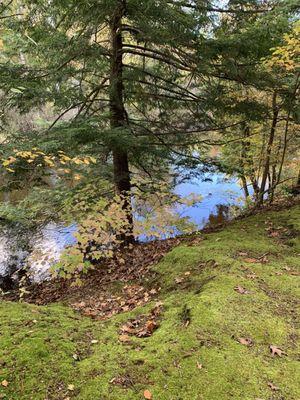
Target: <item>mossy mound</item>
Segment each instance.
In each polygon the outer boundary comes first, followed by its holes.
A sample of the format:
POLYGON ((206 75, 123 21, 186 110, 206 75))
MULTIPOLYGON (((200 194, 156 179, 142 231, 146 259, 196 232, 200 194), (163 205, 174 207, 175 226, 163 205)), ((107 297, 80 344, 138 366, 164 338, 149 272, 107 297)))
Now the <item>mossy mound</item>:
POLYGON ((127 341, 120 340, 120 328, 130 319, 149 313, 155 303, 150 303, 131 312, 117 315, 106 321, 95 321, 76 313, 67 306, 55 304, 41 307, 24 303, 0 302, 0 398, 12 400, 74 400, 142 400, 147 389, 155 400, 236 400, 275 399, 296 400, 300 399, 299 376, 299 332, 296 328, 297 320, 297 301, 299 297, 300 237, 300 206, 285 211, 261 214, 236 222, 219 232, 196 237, 190 243, 174 248, 154 269, 157 273, 156 282, 161 288, 158 300, 163 303, 158 328, 148 337, 139 338, 133 335, 127 341), (282 356, 271 354, 270 345, 283 350, 282 356))

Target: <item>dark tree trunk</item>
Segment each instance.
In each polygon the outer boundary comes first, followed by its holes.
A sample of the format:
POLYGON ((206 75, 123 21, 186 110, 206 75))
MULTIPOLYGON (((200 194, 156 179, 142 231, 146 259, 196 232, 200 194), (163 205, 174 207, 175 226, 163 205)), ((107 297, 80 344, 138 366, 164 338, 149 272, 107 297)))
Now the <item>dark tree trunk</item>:
POLYGON ((244 193, 246 199, 248 199, 249 195, 249 189, 248 191, 247 181, 244 175, 241 176, 242 185, 244 193))
POLYGON ((272 104, 273 114, 272 123, 269 136, 266 152, 266 156, 265 163, 263 171, 262 179, 259 193, 258 204, 263 204, 264 199, 264 195, 266 191, 266 185, 267 181, 270 171, 270 164, 272 151, 278 119, 279 110, 276 102, 277 96, 276 91, 273 96, 272 104))
POLYGON ((254 191, 254 196, 257 201, 259 194, 259 188, 256 178, 254 176, 250 176, 251 183, 254 191))
MULTIPOLYGON (((110 28, 111 30, 111 58, 110 81, 110 124, 112 129, 120 129, 120 134, 122 134, 122 128, 126 129, 127 122, 124 104, 123 83, 123 54, 122 56, 123 43, 121 27, 122 23, 122 19, 125 14, 125 1, 119 0, 114 14, 111 20, 110 28)), ((114 181, 116 193, 125 197, 124 208, 126 211, 128 228, 128 232, 121 237, 122 241, 126 244, 134 242, 133 229, 133 219, 130 199, 131 185, 128 156, 127 149, 122 147, 116 140, 112 147, 114 174, 114 181)))

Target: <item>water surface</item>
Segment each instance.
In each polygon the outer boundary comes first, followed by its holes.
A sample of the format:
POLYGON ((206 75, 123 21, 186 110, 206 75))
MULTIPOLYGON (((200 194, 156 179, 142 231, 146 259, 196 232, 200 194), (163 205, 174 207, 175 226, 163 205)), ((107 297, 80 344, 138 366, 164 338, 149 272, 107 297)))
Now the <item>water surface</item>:
MULTIPOLYGON (((7 277, 17 280, 19 275, 16 271, 24 266, 29 269, 30 277, 33 281, 39 281, 50 278, 49 269, 53 264, 58 262, 61 254, 65 247, 75 243, 74 233, 76 232, 76 224, 67 227, 62 224, 51 222, 33 232, 28 232, 18 225, 9 227, 5 226, 0 227, 0 286, 7 277)), ((198 178, 188 182, 177 185, 175 192, 184 197, 194 193, 202 196, 202 201, 194 207, 186 207, 181 211, 181 215, 190 218, 192 222, 196 224, 198 230, 206 226, 221 223, 230 218, 230 206, 234 205, 239 206, 243 204, 242 191, 237 179, 233 178, 227 180, 226 176, 220 173, 215 173, 211 174, 206 174, 204 178, 198 178)))

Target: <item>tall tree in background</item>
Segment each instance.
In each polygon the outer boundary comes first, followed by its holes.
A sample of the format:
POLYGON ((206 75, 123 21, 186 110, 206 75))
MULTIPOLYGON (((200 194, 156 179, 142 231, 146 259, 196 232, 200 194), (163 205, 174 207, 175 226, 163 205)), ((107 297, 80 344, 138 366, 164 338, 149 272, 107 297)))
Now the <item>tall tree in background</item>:
POLYGON ((288 169, 282 182, 283 165, 287 163, 286 157, 289 156, 289 162, 298 155, 295 151, 299 129, 299 120, 297 116, 299 84, 299 34, 297 39, 295 20, 298 7, 292 0, 282 3, 272 4, 269 12, 259 16, 249 13, 247 18, 224 17, 215 31, 214 45, 219 44, 219 78, 215 79, 212 84, 214 115, 220 117, 223 125, 228 121, 236 121, 236 126, 223 131, 223 143, 222 160, 224 171, 239 174, 246 196, 253 191, 256 204, 261 205, 265 199, 272 201, 276 187, 287 180, 292 179, 293 169, 288 169), (281 64, 281 70, 275 61, 273 53, 282 53, 282 60, 286 60, 287 70, 281 64))

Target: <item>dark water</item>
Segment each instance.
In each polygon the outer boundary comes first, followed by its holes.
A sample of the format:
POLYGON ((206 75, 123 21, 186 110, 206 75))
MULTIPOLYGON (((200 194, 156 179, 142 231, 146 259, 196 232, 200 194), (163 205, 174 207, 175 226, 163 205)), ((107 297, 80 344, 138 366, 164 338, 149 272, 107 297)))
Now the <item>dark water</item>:
MULTIPOLYGON (((32 281, 40 281, 49 278, 49 270, 50 266, 59 261, 60 256, 65 247, 75 243, 74 233, 76 232, 76 224, 68 227, 52 222, 34 232, 25 232, 19 227, 0 227, 0 286, 12 277, 17 281, 19 277, 16 271, 26 265, 32 281)), ((202 196, 202 201, 193 207, 186 207, 180 210, 181 216, 190 218, 196 225, 197 229, 201 229, 205 226, 218 224, 227 220, 231 217, 230 206, 239 206, 243 205, 242 191, 236 179, 232 179, 228 180, 223 174, 216 173, 205 177, 211 181, 195 180, 191 182, 178 185, 175 190, 178 195, 185 196, 194 193, 202 196)))
POLYGON ((20 271, 24 267, 28 273, 30 281, 40 281, 50 278, 49 270, 52 265, 59 261, 61 254, 66 246, 72 245, 76 242, 74 236, 76 229, 75 225, 66 227, 61 224, 52 222, 37 230, 30 232, 18 226, 4 227, 0 227, 0 287, 7 289, 16 284, 22 275, 20 271))

